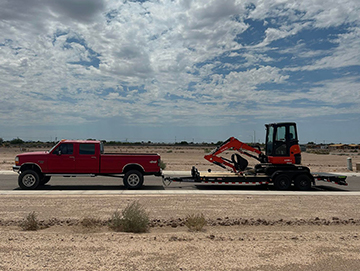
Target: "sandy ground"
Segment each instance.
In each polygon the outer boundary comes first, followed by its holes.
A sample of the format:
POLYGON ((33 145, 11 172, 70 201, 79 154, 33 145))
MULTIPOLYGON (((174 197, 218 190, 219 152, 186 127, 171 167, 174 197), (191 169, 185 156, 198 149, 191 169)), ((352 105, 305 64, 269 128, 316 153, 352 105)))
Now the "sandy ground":
POLYGON ((0 201, 0 270, 270 270, 358 270, 360 263, 360 209, 354 207, 359 206, 359 196, 249 196, 206 195, 140 196, 65 196, 1 196, 0 201), (133 200, 138 200, 149 212, 152 225, 148 233, 140 234, 113 232, 105 225, 113 212, 122 209, 133 200), (209 222, 203 232, 189 232, 186 226, 182 226, 186 215, 201 212, 209 222), (36 212, 41 223, 50 227, 34 232, 28 232, 20 230, 18 223, 32 211, 36 212), (104 225, 93 229, 83 228, 78 221, 87 217, 99 218, 104 225))
MULTIPOLYGON (((77 196, 73 195, 53 196, 0 196, 0 270, 248 270, 320 270, 360 270, 360 196, 277 196, 227 195, 222 195, 151 195, 131 196, 127 195, 97 196, 77 196), (112 214, 137 199, 149 213, 151 225, 148 233, 140 234, 112 232, 106 225, 112 214), (187 215, 203 213, 209 223, 203 232, 189 232, 184 222, 187 215), (35 212, 44 228, 34 232, 22 231, 18 224, 31 212, 35 212), (85 228, 80 225, 80 221, 85 218, 95 218, 100 220, 100 225, 93 229, 85 228)), ((159 149, 131 147, 105 150, 109 152, 158 152, 167 165, 167 170, 189 170, 194 164, 200 170, 217 169, 202 158, 208 149, 196 148, 164 147, 159 149)), ((339 172, 347 171, 346 160, 348 156, 330 155, 319 155, 303 153, 303 164, 309 166, 312 171, 339 172)), ((15 156, 20 150, 1 148, 0 153, 0 170, 10 170, 15 156)), ((360 161, 359 156, 353 155, 353 164, 360 161)))

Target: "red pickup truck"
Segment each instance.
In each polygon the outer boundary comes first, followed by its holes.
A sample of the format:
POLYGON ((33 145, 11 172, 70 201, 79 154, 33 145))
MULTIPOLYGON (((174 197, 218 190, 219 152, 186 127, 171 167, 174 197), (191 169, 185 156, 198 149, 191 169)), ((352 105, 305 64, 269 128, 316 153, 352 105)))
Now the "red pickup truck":
POLYGON ((143 185, 144 175, 152 175, 161 176, 160 161, 160 156, 156 154, 125 153, 117 154, 104 154, 104 148, 102 142, 96 141, 62 140, 53 147, 50 151, 42 152, 35 152, 23 153, 16 156, 13 170, 19 172, 18 183, 22 189, 35 189, 40 185, 44 185, 50 180, 51 176, 62 176, 66 177, 85 176, 89 175, 94 176, 98 176, 96 175, 123 177, 123 182, 126 188, 131 189, 138 189, 143 185))

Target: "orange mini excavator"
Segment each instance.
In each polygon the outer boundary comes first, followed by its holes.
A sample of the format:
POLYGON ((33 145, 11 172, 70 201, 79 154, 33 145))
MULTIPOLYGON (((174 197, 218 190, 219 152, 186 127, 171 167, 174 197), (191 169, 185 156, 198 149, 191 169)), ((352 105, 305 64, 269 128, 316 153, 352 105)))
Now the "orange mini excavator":
POLYGON ((218 155, 229 149, 238 151, 240 153, 258 160, 260 163, 276 165, 292 165, 301 163, 301 151, 298 142, 296 123, 290 122, 285 123, 278 123, 266 124, 266 137, 265 154, 261 151, 259 146, 255 147, 249 146, 248 144, 244 143, 233 137, 231 137, 213 151, 205 156, 204 158, 209 161, 224 168, 229 167, 236 173, 245 170, 248 164, 247 160, 238 154, 233 154, 230 160, 218 155), (254 155, 248 152, 256 153, 258 156, 254 155))

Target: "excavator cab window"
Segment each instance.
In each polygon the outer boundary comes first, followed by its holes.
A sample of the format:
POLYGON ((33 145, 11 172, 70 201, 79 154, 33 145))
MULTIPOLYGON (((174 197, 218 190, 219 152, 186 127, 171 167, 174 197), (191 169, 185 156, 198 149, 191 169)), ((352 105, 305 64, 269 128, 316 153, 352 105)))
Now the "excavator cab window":
POLYGON ((276 123, 274 124, 270 124, 266 125, 267 129, 266 144, 266 156, 278 156, 285 157, 290 155, 290 147, 294 145, 298 144, 297 134, 296 129, 296 123, 276 123))

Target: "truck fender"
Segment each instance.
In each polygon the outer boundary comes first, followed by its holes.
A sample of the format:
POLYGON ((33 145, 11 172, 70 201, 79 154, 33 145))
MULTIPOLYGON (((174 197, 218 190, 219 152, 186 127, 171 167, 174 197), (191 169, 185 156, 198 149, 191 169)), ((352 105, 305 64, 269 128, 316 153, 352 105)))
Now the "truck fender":
POLYGON ((125 173, 131 170, 136 170, 142 173, 146 172, 145 171, 144 169, 141 165, 136 163, 131 163, 133 164, 128 164, 123 167, 122 172, 123 173, 125 173))
POLYGON ((22 164, 20 168, 19 172, 25 172, 23 171, 28 170, 30 169, 35 171, 36 172, 40 175, 42 175, 42 170, 40 166, 38 164, 34 163, 24 163, 26 164, 22 164))

